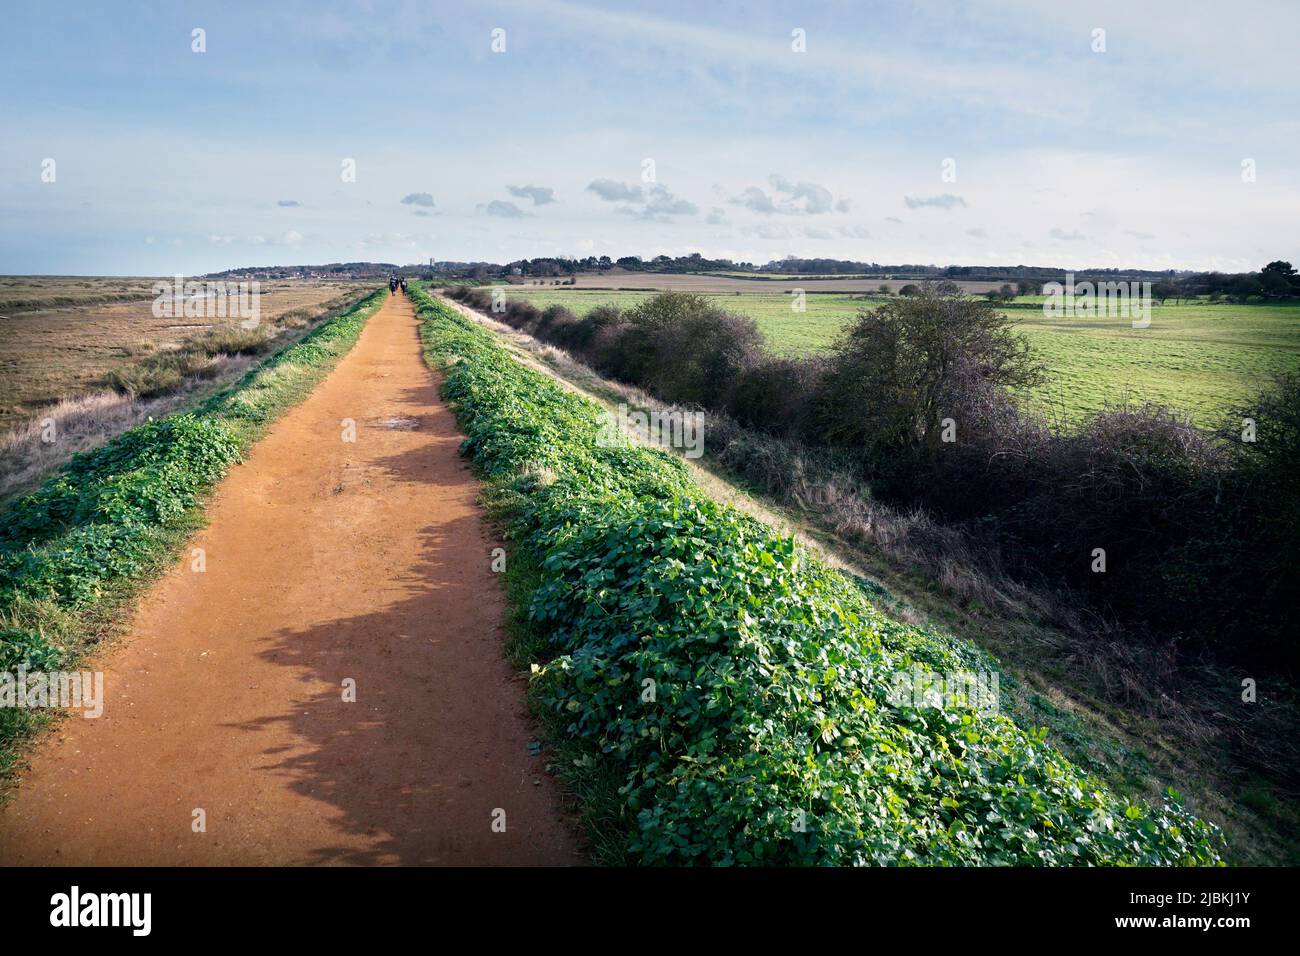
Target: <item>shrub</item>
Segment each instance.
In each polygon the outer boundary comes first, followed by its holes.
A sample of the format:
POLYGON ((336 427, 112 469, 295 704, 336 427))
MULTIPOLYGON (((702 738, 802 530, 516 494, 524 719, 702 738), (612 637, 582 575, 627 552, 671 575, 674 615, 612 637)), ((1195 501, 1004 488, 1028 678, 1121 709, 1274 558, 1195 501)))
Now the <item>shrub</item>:
POLYGON ((529 334, 534 334, 537 330, 537 323, 541 315, 540 310, 526 300, 514 299, 508 299, 504 304, 503 310, 499 312, 492 312, 493 317, 529 334))
POLYGON ((818 357, 803 359, 766 356, 752 364, 741 373, 730 396, 728 410, 738 421, 773 435, 796 436, 804 433, 813 398, 819 393, 821 378, 826 372, 826 361, 818 357))
POLYGON ((192 376, 210 377, 216 370, 210 359, 218 355, 254 355, 266 351, 276 338, 275 330, 265 325, 252 329, 245 329, 235 326, 217 328, 187 340, 174 349, 152 352, 135 365, 112 369, 103 379, 104 384, 122 393, 141 398, 148 398, 177 391, 192 376))
POLYGON ((649 357, 641 379, 635 382, 668 402, 696 405, 706 408, 721 408, 743 374, 760 360, 763 352, 763 337, 753 319, 710 306, 678 317, 647 335, 649 357))
POLYGON ((634 355, 632 346, 637 336, 636 328, 620 314, 598 324, 593 323, 590 327, 588 344, 582 353, 593 366, 603 373, 626 382, 635 382, 635 375, 642 369, 634 355))
POLYGON ((896 459, 908 460, 919 455, 933 456, 941 441, 944 418, 974 417, 988 401, 991 390, 1026 387, 1039 381, 1041 372, 1024 340, 1013 331, 1013 320, 977 300, 927 289, 915 295, 860 312, 856 322, 836 345, 814 410, 816 439, 828 444, 859 448, 870 468, 884 469, 896 459))
POLYGON ((265 351, 276 337, 274 329, 266 325, 260 325, 252 330, 234 326, 216 329, 185 344, 186 349, 207 356, 213 356, 218 354, 239 355, 254 355, 265 351))
POLYGON ((621 309, 612 305, 600 305, 591 310, 573 326, 569 326, 556 336, 556 344, 580 355, 587 355, 594 346, 596 338, 600 331, 608 326, 620 324, 623 322, 621 309))
POLYGON ((1253 402, 1231 413, 1218 435, 1236 467, 1222 471, 1212 486, 1215 509, 1197 522, 1196 532, 1182 549, 1170 581, 1186 604, 1194 605, 1202 616, 1200 633, 1217 641, 1219 655, 1240 660, 1281 662, 1292 676, 1300 672, 1300 646, 1293 637, 1300 629, 1300 373, 1278 376, 1253 402))
POLYGON ((155 361, 110 370, 103 379, 104 384, 124 394, 136 397, 146 398, 170 393, 181 387, 185 380, 186 372, 181 364, 170 358, 165 361, 155 361))
POLYGON ((536 324, 537 333, 539 337, 549 341, 554 339, 557 326, 575 323, 579 320, 569 309, 554 303, 543 310, 536 324))

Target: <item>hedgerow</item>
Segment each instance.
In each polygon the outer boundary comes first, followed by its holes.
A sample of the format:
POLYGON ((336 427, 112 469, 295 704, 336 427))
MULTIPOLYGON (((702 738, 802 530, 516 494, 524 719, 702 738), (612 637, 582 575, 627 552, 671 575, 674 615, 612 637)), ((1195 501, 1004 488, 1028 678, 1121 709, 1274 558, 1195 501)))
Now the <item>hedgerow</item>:
POLYGON ((912 706, 889 693, 896 676, 920 668, 939 673, 991 666, 986 656, 961 641, 885 618, 854 582, 765 525, 704 495, 679 460, 658 450, 601 441, 601 408, 514 361, 489 332, 416 290, 427 359, 444 370, 444 390, 467 437, 462 448, 488 479, 518 553, 537 572, 526 598, 527 614, 544 641, 531 694, 576 764, 595 765, 622 784, 595 817, 619 820, 625 857, 648 864, 1203 865, 1219 863, 1219 829, 1189 814, 1172 789, 1158 806, 1126 801, 1081 772, 1047 742, 1043 731, 1024 731, 1004 716, 967 708, 912 706))
MULTIPOLYGON (((93 452, 79 454, 37 490, 12 502, 0 517, 0 669, 46 670, 72 658, 111 626, 130 592, 162 567, 195 524, 203 495, 220 479, 276 414, 303 397, 353 343, 386 294, 379 291, 322 325, 195 409, 136 427, 93 452)), ((27 710, 0 709, 0 771, 12 760, 15 741, 31 730, 39 715, 27 710)))

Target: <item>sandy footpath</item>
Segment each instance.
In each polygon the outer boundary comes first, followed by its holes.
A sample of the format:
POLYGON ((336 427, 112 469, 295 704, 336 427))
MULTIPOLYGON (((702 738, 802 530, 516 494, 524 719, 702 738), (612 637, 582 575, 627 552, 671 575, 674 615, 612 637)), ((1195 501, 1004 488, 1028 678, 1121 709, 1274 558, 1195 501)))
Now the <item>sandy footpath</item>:
POLYGON ((39 743, 15 793, 0 809, 0 864, 568 864, 584 862, 555 786, 542 769, 549 755, 531 756, 522 685, 502 658, 504 599, 490 564, 493 541, 475 502, 478 485, 457 452, 461 437, 421 356, 413 307, 398 295, 370 320, 356 346, 307 400, 287 413, 220 485, 209 507, 209 525, 190 545, 204 550, 205 572, 194 572, 190 553, 144 596, 127 636, 92 663, 105 672, 105 713, 100 719, 68 718, 39 743), (343 700, 347 680, 355 681, 356 702, 343 700), (345 441, 346 419, 355 421, 355 441, 345 441), (194 832, 199 809, 207 832, 194 832))

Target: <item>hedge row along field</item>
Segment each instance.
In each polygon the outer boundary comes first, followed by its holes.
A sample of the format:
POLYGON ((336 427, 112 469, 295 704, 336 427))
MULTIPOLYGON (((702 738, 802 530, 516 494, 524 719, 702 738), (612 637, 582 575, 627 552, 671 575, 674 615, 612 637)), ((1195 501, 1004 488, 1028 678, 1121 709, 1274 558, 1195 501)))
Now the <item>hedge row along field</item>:
POLYGON ((444 390, 467 436, 462 449, 481 469, 514 543, 510 561, 534 569, 524 597, 538 649, 532 693, 570 762, 602 772, 613 786, 588 788, 609 806, 586 809, 605 823, 593 840, 609 844, 612 826, 620 845, 601 855, 652 864, 1203 865, 1219 863, 1222 838, 1217 828, 1190 815, 1171 789, 1160 807, 1128 803, 1083 774, 1036 733, 975 709, 891 704, 890 687, 900 673, 965 671, 980 665, 980 653, 947 637, 889 620, 874 608, 858 585, 763 524, 706 497, 677 458, 655 450, 600 441, 603 410, 514 361, 489 332, 417 289, 426 359, 445 371, 444 390))
MULTIPOLYGON (((191 412, 178 414, 134 428, 97 450, 76 456, 37 490, 14 501, 0 517, 0 670, 51 670, 73 662, 87 646, 110 628, 131 594, 172 560, 179 545, 198 524, 201 499, 279 412, 302 399, 356 341, 366 320, 380 307, 387 292, 375 292, 342 315, 330 319, 191 412)), ((15 743, 34 728, 41 714, 26 709, 0 708, 0 772, 12 764, 15 743)))

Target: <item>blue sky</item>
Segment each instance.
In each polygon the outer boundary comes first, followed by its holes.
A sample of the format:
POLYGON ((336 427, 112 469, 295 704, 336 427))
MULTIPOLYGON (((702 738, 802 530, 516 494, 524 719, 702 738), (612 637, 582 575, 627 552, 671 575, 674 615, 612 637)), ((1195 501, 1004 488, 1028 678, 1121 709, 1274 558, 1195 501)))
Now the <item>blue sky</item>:
POLYGON ((577 0, 465 3, 46 3, 8 4, 0 51, 0 273, 191 274, 242 265, 358 260, 507 259, 545 255, 701 253, 758 261, 794 255, 900 262, 1251 269, 1277 257, 1300 261, 1299 5, 1291 2, 976 0, 964 3, 588 3, 577 0), (194 29, 205 30, 206 52, 192 51, 194 29), (345 159, 355 160, 355 182, 341 179, 345 159), (492 50, 494 30, 504 30, 505 52, 492 50))

